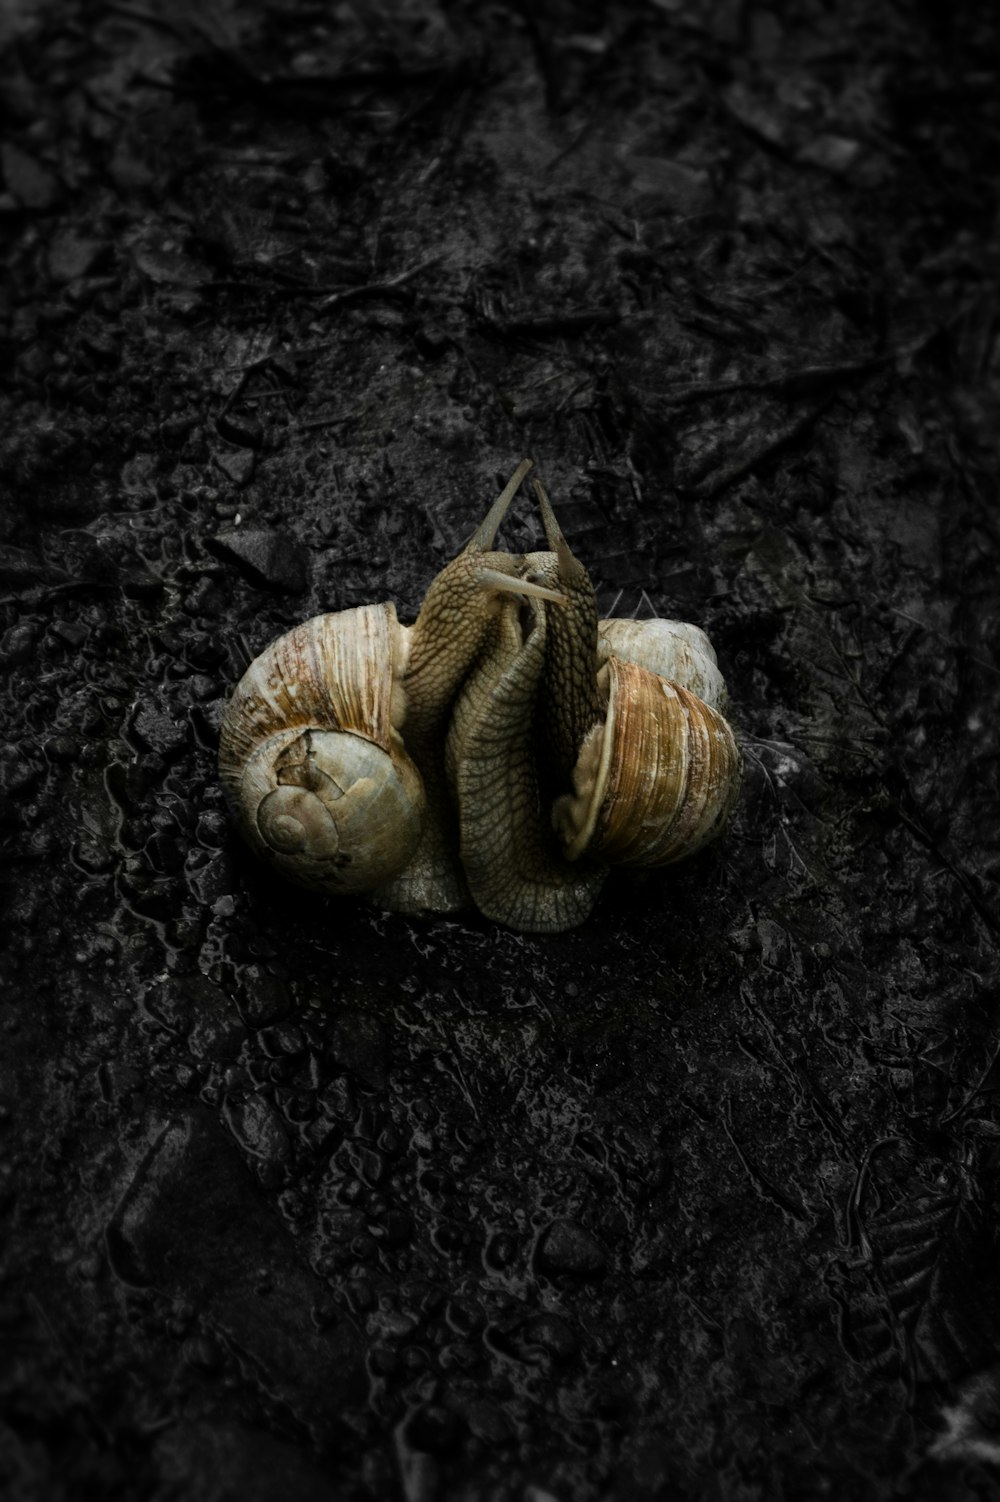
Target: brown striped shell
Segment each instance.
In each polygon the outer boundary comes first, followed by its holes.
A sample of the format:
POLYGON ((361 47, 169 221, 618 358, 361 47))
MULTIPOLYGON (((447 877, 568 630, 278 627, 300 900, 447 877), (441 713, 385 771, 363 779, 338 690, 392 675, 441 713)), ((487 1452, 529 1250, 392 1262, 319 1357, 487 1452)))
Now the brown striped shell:
POLYGON ((366 891, 389 879, 407 863, 419 843, 426 808, 422 779, 403 747, 397 728, 403 712, 397 686, 405 663, 407 639, 390 602, 314 617, 273 642, 248 668, 227 705, 220 733, 219 771, 237 823, 251 847, 299 884, 336 894, 366 891))
POLYGON ((557 800, 553 819, 570 861, 584 855, 614 864, 647 867, 666 865, 693 854, 720 833, 734 805, 740 786, 742 759, 731 728, 721 714, 685 688, 635 664, 612 656, 601 671, 602 687, 607 695, 607 716, 586 737, 574 774, 574 793, 557 800))

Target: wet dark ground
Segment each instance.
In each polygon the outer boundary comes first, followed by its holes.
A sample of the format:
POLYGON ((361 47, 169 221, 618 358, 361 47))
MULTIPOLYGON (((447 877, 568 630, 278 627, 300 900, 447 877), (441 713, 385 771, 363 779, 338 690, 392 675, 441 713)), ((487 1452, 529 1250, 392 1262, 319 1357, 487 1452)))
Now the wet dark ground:
MULTIPOLYGON (((997 565, 999 25, 989 6, 689 4, 148 4, 5 9, 2 114, 2 801, 8 943, 3 957, 0 1487, 14 1498, 461 1499, 468 1502, 997 1497, 1000 1454, 997 565), (317 611, 391 598, 405 620, 522 455, 532 453, 607 612, 674 615, 704 624, 717 646, 747 758, 746 790, 727 838, 689 864, 643 881, 617 874, 585 927, 558 937, 519 936, 478 919, 418 921, 284 890, 233 839, 213 764, 220 708, 247 655, 317 611)), ((514 551, 539 544, 525 503, 503 534, 514 551)))

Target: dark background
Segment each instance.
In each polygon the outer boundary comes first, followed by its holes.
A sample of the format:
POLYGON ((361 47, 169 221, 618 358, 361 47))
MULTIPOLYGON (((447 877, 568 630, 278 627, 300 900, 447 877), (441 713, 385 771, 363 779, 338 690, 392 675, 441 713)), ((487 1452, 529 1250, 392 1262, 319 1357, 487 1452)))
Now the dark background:
MULTIPOLYGON (((994 6, 672 0, 625 3, 75 3, 3 9, 2 109, 2 803, 7 919, 0 1040, 0 1482, 16 1498, 460 1499, 474 1502, 996 1497, 1000 1488, 1000 1303, 998 1299, 997 500, 1000 91, 994 6), (718 649, 747 761, 746 787, 727 838, 693 862, 643 881, 615 874, 585 927, 552 939, 514 934, 477 919, 416 921, 285 890, 234 841, 213 766, 219 710, 247 655, 317 611, 391 598, 405 620, 523 455, 532 454, 606 612, 673 615, 705 625, 718 649)), ((539 544, 525 501, 502 535, 516 552, 539 544)))

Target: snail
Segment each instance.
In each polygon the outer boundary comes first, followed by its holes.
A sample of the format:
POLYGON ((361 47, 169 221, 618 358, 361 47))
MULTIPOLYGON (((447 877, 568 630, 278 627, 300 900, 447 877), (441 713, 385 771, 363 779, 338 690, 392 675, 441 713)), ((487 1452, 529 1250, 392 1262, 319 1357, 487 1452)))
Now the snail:
POLYGON ((456 819, 446 781, 443 748, 456 695, 486 651, 506 602, 534 599, 562 603, 560 592, 518 576, 517 560, 509 554, 491 550, 501 523, 533 461, 523 460, 461 552, 432 580, 412 628, 400 628, 408 638, 406 658, 399 684, 400 717, 405 719, 405 741, 423 776, 428 796, 428 813, 419 847, 389 882, 373 891, 373 898, 387 908, 407 912, 462 910, 469 905, 469 892, 459 859, 456 819))
POLYGON ((544 682, 552 618, 546 607, 533 599, 525 623, 513 603, 504 605, 492 643, 458 697, 447 742, 448 773, 459 814, 461 860, 474 903, 485 916, 521 931, 556 932, 575 926, 586 919, 605 879, 606 867, 583 861, 576 869, 565 860, 546 814, 536 746, 536 703, 544 682))
POLYGON ((280 637, 248 668, 225 711, 220 740, 220 770, 237 823, 251 847, 293 880, 329 893, 367 892, 384 907, 409 913, 457 911, 473 903, 485 916, 521 931, 559 932, 585 921, 612 865, 658 866, 700 849, 723 828, 738 794, 742 758, 722 712, 726 694, 711 645, 699 628, 676 622, 598 621, 593 584, 564 539, 542 485, 533 482, 548 549, 521 557, 493 550, 499 525, 532 464, 524 460, 461 552, 432 580, 413 626, 402 625, 391 602, 316 617, 280 637))
POLYGON ((725 825, 740 785, 741 759, 732 731, 719 712, 683 685, 607 651, 608 635, 631 653, 725 695, 713 650, 703 632, 682 623, 609 622, 601 644, 593 586, 563 537, 542 485, 533 482, 550 551, 521 559, 522 572, 567 596, 563 608, 534 605, 528 633, 523 636, 508 605, 496 652, 487 652, 456 704, 448 745, 449 772, 460 812, 462 861, 475 904, 489 917, 521 930, 559 931, 584 921, 601 887, 609 864, 648 867, 668 864, 702 847, 725 825), (546 776, 549 792, 571 782, 574 792, 556 797, 550 821, 545 815, 546 776))
POLYGON ((431 584, 413 627, 401 625, 391 601, 318 616, 282 635, 252 662, 229 699, 220 729, 219 772, 239 829, 252 849, 297 883, 332 894, 372 892, 387 906, 409 911, 458 909, 468 904, 467 889, 449 839, 452 817, 435 748, 455 693, 476 660, 504 595, 562 600, 557 592, 518 577, 511 555, 488 551, 506 511, 531 463, 522 463, 464 549, 431 584))

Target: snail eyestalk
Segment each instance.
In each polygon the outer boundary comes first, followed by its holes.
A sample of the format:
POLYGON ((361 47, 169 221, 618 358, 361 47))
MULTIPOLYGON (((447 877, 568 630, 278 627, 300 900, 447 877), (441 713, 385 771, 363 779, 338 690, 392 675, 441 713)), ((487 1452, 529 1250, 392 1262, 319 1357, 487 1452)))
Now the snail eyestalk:
POLYGON ((570 603, 567 595, 559 591, 516 576, 505 574, 495 569, 485 568, 478 573, 478 581, 482 588, 526 598, 539 599, 564 606, 570 603))
POLYGON ((526 476, 535 462, 529 458, 521 461, 511 478, 499 495, 487 514, 465 546, 464 552, 485 552, 491 549, 500 526, 513 499, 526 476))

